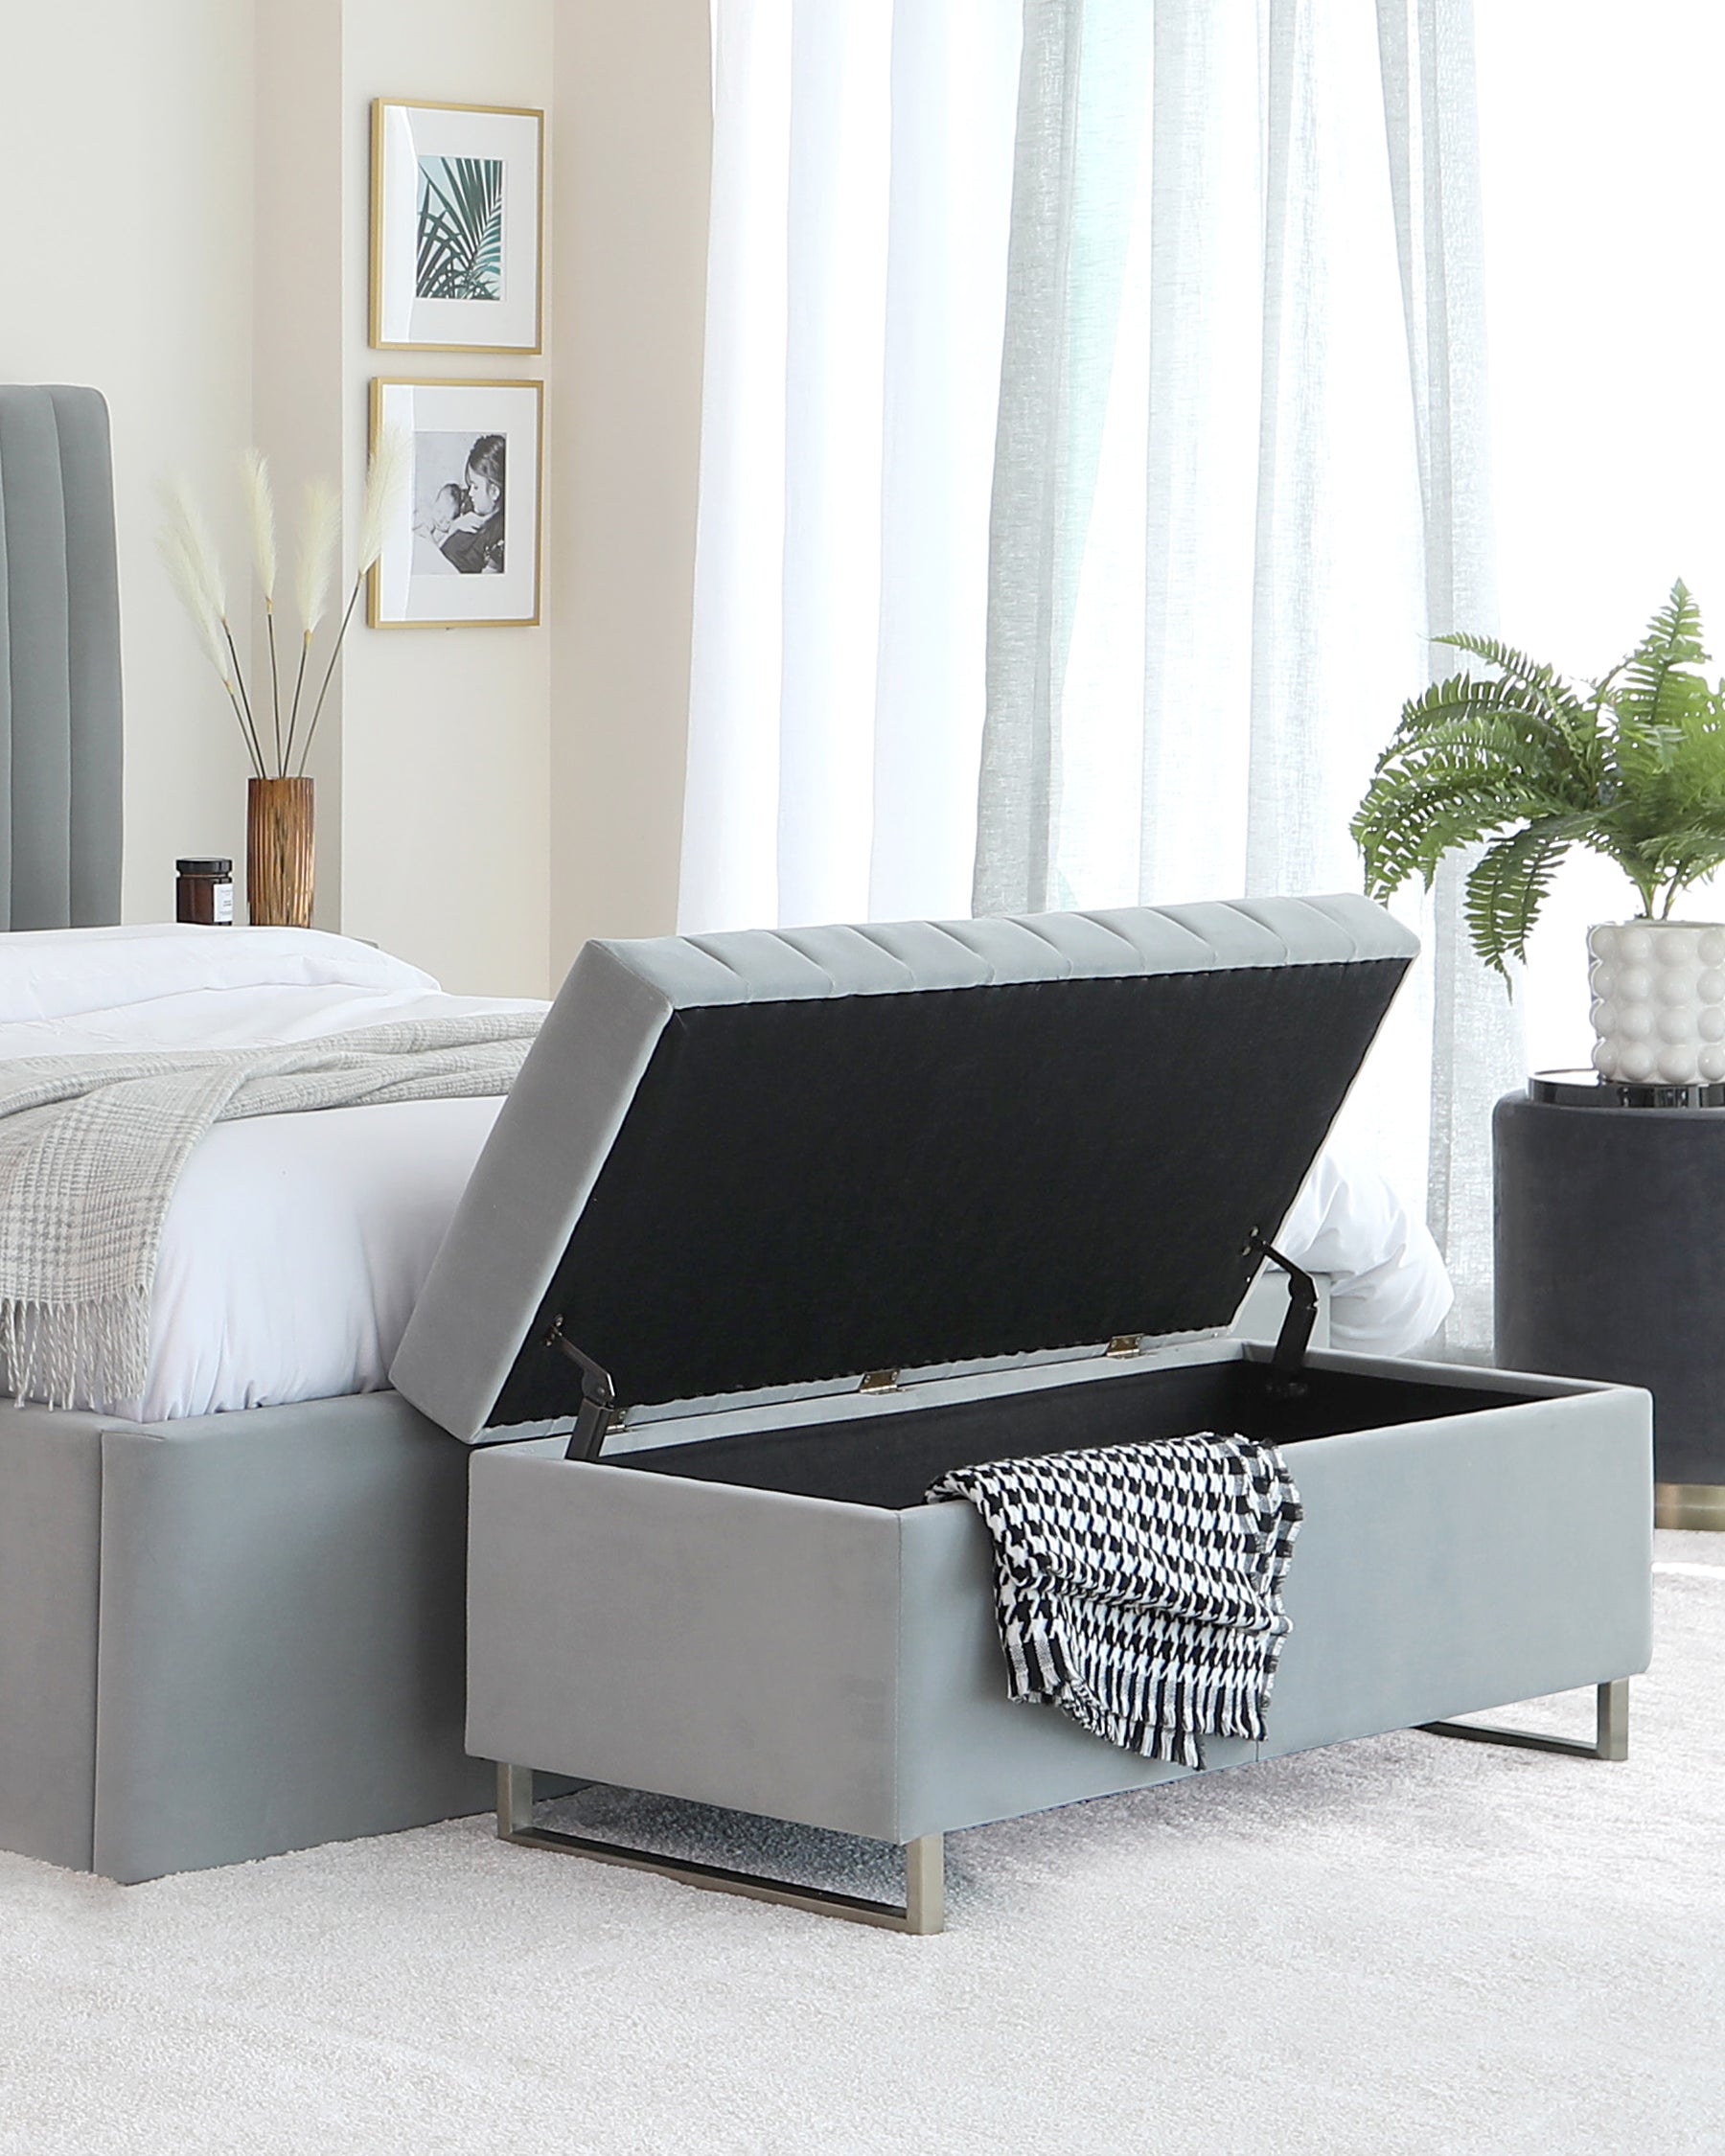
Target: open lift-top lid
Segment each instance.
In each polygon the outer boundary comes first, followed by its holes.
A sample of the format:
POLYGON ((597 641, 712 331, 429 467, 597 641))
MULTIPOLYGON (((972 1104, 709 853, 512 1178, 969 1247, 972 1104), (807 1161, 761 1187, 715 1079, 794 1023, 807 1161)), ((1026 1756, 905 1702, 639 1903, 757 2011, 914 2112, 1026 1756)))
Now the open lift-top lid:
POLYGON ((393 1383, 438 1424, 470 1442, 577 1413, 583 1373, 556 1344, 557 1333, 610 1375, 619 1408, 794 1387, 883 1369, 935 1365, 1228 1326, 1256 1268, 1253 1236, 1275 1237, 1417 947, 1411 933, 1364 898, 1345 896, 588 944, 568 976, 480 1158, 392 1367, 393 1383))

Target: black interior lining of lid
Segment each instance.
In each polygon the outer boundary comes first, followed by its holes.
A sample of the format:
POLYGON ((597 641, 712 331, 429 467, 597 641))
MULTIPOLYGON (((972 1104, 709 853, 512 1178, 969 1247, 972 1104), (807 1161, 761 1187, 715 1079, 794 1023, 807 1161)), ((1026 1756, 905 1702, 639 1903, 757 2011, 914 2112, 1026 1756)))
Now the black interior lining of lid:
POLYGON ((1433 1382, 1430 1378, 1308 1368, 1301 1392, 1291 1397, 1265 1362, 1237 1358, 1133 1371, 1045 1388, 986 1394, 924 1408, 901 1408, 841 1422, 805 1423, 770 1432, 606 1456, 609 1464, 652 1473, 896 1509, 920 1503, 932 1483, 955 1467, 1008 1457, 1030 1457, 1205 1431, 1234 1434, 1288 1447, 1339 1434, 1514 1406, 1535 1395, 1433 1382))
POLYGON ((1392 958, 690 1008, 670 1019, 489 1422, 494 1426, 572 1415, 580 1401, 578 1370, 542 1342, 553 1323, 611 1375, 619 1405, 654 1403, 1092 1342, 1118 1334, 1181 1332, 1229 1324, 1255 1267, 1248 1236, 1274 1233, 1309 1168, 1408 964, 1392 958))

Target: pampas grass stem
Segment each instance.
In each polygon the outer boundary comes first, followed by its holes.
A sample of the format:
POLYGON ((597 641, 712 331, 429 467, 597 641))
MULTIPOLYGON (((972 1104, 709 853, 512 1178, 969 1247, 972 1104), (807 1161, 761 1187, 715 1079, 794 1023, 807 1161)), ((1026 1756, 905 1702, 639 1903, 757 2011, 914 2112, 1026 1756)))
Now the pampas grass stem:
POLYGON ((248 757, 260 777, 264 775, 237 696, 219 624, 209 610, 208 595, 177 530, 163 534, 158 548, 170 576, 185 607, 204 654, 220 680, 244 740, 248 757))
POLYGON ((288 775, 288 768, 292 756, 294 737, 313 632, 308 630, 303 632, 290 706, 286 753, 282 775, 288 775))
POLYGON ((264 768, 239 676, 238 656, 226 626, 224 595, 216 553, 204 521, 182 485, 170 491, 168 501, 170 522, 158 544, 161 556, 191 620, 197 639, 228 696, 256 773, 264 776, 264 768))
POLYGON ((270 663, 272 718, 277 776, 286 776, 284 754, 280 688, 273 602, 266 599, 266 632, 270 663))
POLYGON ((335 666, 363 582, 364 571, 356 577, 325 671, 301 752, 297 776, 305 775, 307 762, 335 666))
POLYGON ((261 451, 253 447, 242 460, 242 484, 250 523, 255 562, 264 603, 270 669, 272 731, 275 754, 275 775, 287 775, 283 756, 282 713, 273 601, 278 570, 274 496, 268 463, 261 451))
POLYGON ((392 428, 380 433, 369 461, 359 531, 357 565, 353 586, 330 654, 299 760, 299 776, 303 774, 336 663, 365 578, 379 559, 391 526, 398 516, 410 480, 412 462, 412 436, 403 429, 392 428))
POLYGON ((284 775, 291 764, 311 642, 326 610, 340 537, 341 504, 339 490, 328 480, 313 481, 306 491, 296 583, 296 595, 302 627, 301 648, 289 715, 284 775))
POLYGON ((264 775, 265 769, 256 721, 230 623, 224 613, 220 621, 220 627, 232 663, 233 675, 245 723, 248 729, 255 758, 259 766, 260 775, 264 775))
MULTIPOLYGON (((302 626, 300 654, 284 735, 279 656, 273 604, 279 567, 273 490, 267 461, 255 447, 242 460, 242 481, 256 566, 264 604, 269 660, 275 776, 302 776, 365 577, 374 568, 401 509, 412 473, 412 437, 402 429, 380 433, 368 464, 354 582, 333 641, 294 771, 297 733, 314 633, 325 616, 340 543, 340 495, 327 481, 308 488, 295 587, 302 626)), ((168 492, 169 524, 160 543, 163 560, 234 709, 257 777, 269 776, 260 729, 229 617, 217 555, 206 525, 182 483, 168 492)))

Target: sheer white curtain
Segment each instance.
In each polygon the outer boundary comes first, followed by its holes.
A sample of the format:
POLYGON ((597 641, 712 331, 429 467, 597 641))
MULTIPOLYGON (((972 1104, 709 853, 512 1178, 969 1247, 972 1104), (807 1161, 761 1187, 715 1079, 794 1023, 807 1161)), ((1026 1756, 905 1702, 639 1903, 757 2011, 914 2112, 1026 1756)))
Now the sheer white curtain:
MULTIPOLYGON (((1725 11, 1713 0, 1666 0, 1657 8, 1623 8, 1618 0, 1522 0, 1479 9, 1481 126, 1502 628, 1506 637, 1576 677, 1601 676, 1622 655, 1679 574, 1698 596, 1716 665, 1725 654, 1725 406, 1718 389, 1720 333, 1725 328, 1725 255, 1712 241, 1725 226, 1725 134, 1717 120, 1718 85, 1725 80, 1725 11), (1652 337, 1631 306, 1585 304, 1586 331, 1554 353, 1550 326, 1577 306, 1577 294, 1667 293, 1690 329, 1652 337), (1575 114, 1609 111, 1608 128, 1576 132, 1575 114)), ((1586 855, 1570 856, 1531 945, 1524 1002, 1531 1067, 1585 1065, 1592 1047, 1584 938, 1590 924, 1623 918, 1636 903, 1620 871, 1586 855)), ((1688 895, 1679 910, 1696 919, 1725 916, 1725 876, 1688 895)))
POLYGON ((968 912, 983 716, 988 522, 1010 200, 1019 34, 1017 8, 993 0, 716 0, 714 170, 691 718, 679 923, 686 929, 968 912))
MULTIPOLYGON (((716 0, 715 164, 694 668, 680 921, 685 929, 1357 887, 1348 818, 1403 699, 1427 677, 1438 631, 1494 627, 1485 475, 1470 9, 1453 0, 716 0)), ((1458 1339, 1489 1337, 1489 1103, 1522 1073, 1513 1016, 1460 937, 1456 879, 1447 876, 1421 917, 1428 953, 1349 1113, 1410 1197, 1421 1193, 1458 1281, 1458 1339)))
MULTIPOLYGON (((993 521, 988 701, 975 898, 978 912, 1358 886, 1348 821, 1402 700, 1446 654, 1428 642, 1444 629, 1493 627, 1470 11, 1462 0, 1261 0, 1254 7, 1174 0, 1030 0, 1026 15, 993 521)), ((1460 934, 1458 876, 1448 871, 1422 915, 1428 955, 1349 1113, 1406 1191, 1420 1191, 1458 1284, 1457 1338, 1489 1339, 1489 1104, 1523 1073, 1513 1013, 1460 934)))

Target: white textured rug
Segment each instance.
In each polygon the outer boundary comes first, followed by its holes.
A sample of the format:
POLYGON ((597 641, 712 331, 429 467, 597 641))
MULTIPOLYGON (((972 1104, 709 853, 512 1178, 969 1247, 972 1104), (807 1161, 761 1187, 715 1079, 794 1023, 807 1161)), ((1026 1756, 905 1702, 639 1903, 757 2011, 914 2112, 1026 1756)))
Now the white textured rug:
MULTIPOLYGON (((1725 1538, 1662 1536, 1658 1659, 1634 1690, 1631 1760, 1617 1767, 1401 1734, 954 1837, 951 1931, 911 1940, 497 1844, 482 1819, 125 1890, 0 1856, 0 2149, 22 2156, 532 2151, 540 2156, 1032 2152, 1044 2156, 1227 2156, 1254 2150, 1608 2153, 1725 2150, 1725 1538)), ((595 1823, 620 1801, 598 1791, 571 1801, 595 1823)), ((854 1867, 844 1846, 792 1856, 854 1867)))

